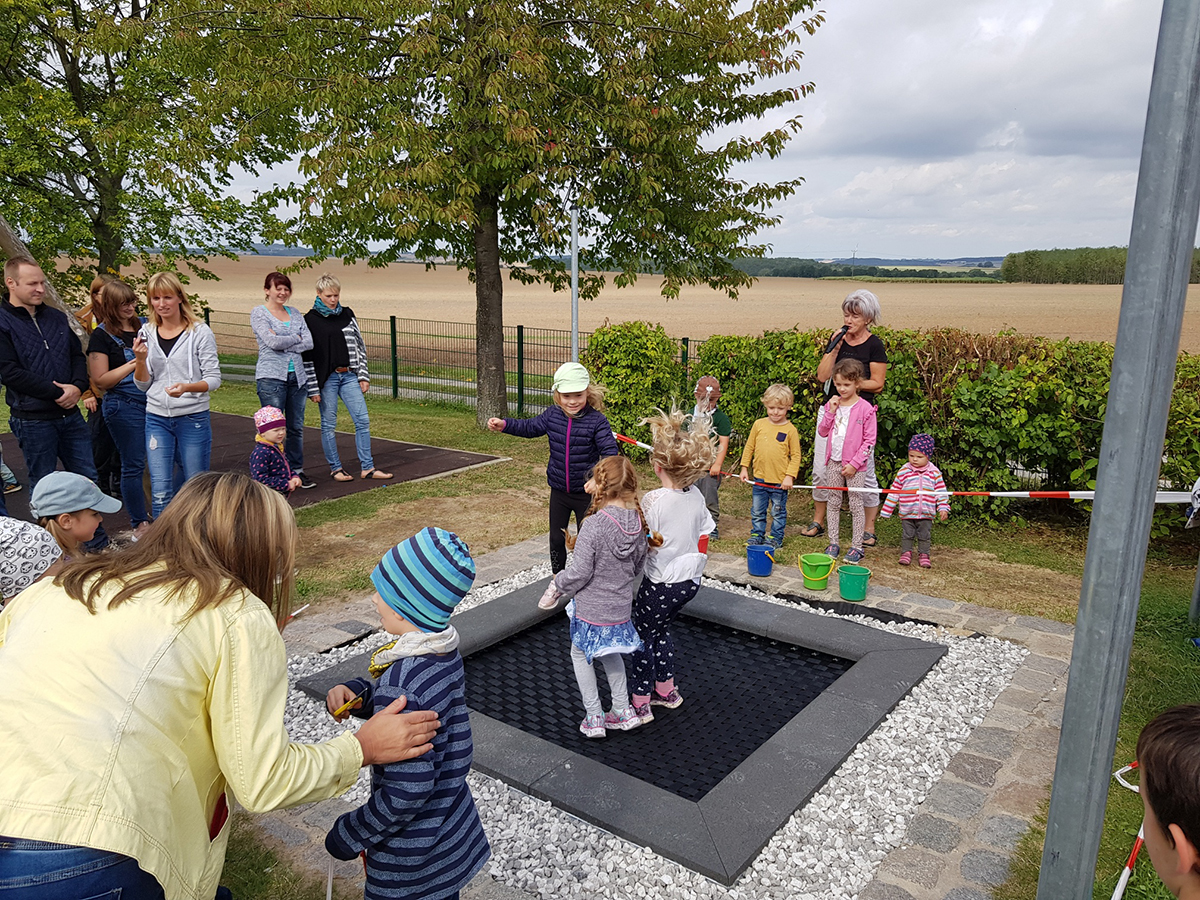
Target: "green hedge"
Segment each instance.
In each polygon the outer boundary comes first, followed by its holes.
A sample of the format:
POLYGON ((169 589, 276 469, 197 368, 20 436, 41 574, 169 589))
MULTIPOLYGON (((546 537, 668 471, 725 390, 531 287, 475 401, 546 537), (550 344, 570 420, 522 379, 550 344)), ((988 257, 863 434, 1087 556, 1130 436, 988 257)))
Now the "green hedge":
MULTIPOLYGON (((1045 489, 1082 490, 1093 488, 1113 353, 1112 344, 1049 339, 1006 332, 995 335, 978 335, 954 329, 917 331, 876 328, 890 356, 886 388, 879 399, 879 437, 876 460, 880 482, 887 482, 906 458, 908 439, 918 431, 932 433, 938 445, 936 460, 952 490, 1022 490, 1016 467, 1043 474, 1045 489)), ((609 416, 617 430, 646 437, 632 425, 653 406, 668 403, 673 395, 692 402, 683 382, 713 374, 722 382, 722 406, 741 435, 764 413, 759 398, 769 384, 779 382, 792 386, 797 398, 791 417, 804 437, 806 471, 823 386, 814 377, 821 349, 829 337, 828 331, 775 331, 757 337, 715 336, 703 342, 686 376, 680 369, 678 345, 657 326, 629 323, 601 329, 592 337, 587 362, 596 377, 609 387, 609 416)), ((1180 353, 1161 476, 1176 489, 1187 490, 1200 473, 1200 358, 1180 353)), ((959 497, 955 509, 992 519, 1012 516, 1011 501, 959 497)), ((1180 510, 1160 507, 1156 520, 1160 531, 1181 519, 1180 510)))

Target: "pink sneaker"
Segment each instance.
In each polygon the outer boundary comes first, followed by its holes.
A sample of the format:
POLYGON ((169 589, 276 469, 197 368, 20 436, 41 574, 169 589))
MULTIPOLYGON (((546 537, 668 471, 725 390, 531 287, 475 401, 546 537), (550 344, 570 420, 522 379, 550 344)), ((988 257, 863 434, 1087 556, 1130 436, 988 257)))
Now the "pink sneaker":
POLYGON ((921 553, 919 556, 919 564, 921 568, 929 569, 932 566, 929 554, 921 553))
POLYGON ((675 709, 682 705, 683 699, 677 689, 672 689, 668 695, 664 696, 655 691, 651 694, 650 704, 656 706, 662 706, 671 709, 675 709))
POLYGON ((906 551, 900 554, 898 562, 903 566, 909 566, 911 563, 913 554, 911 550, 910 551, 906 551))
POLYGON ((605 714, 603 722, 605 730, 618 730, 627 731, 638 727, 643 723, 631 705, 621 710, 613 710, 605 714))
POLYGON ((632 708, 642 725, 648 724, 654 720, 654 715, 648 701, 646 704, 640 705, 634 704, 632 708))
POLYGON ((580 724, 580 730, 583 735, 588 738, 603 738, 606 736, 605 721, 605 717, 600 715, 586 717, 580 724))

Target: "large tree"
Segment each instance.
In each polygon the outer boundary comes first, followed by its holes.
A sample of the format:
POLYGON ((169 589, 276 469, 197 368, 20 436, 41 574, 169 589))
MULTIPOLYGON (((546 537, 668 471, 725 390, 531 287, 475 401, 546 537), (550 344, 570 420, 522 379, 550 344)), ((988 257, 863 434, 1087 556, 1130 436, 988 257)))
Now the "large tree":
POLYGON ((209 116, 257 108, 260 121, 293 120, 302 179, 273 193, 293 211, 286 232, 318 252, 383 265, 410 251, 423 260, 449 259, 470 271, 477 297, 478 413, 480 420, 507 410, 502 329, 503 265, 515 279, 566 286, 570 206, 576 204, 588 240, 582 294, 596 297, 608 270, 624 286, 644 272, 661 273, 663 294, 676 296, 682 284, 706 283, 733 296, 751 279, 730 264, 729 258, 763 255, 755 236, 775 222, 769 206, 794 191, 800 179, 774 184, 745 183, 731 176, 735 166, 761 155, 776 156, 801 124, 790 108, 812 85, 781 83, 801 64, 800 34, 811 34, 823 19, 811 0, 454 0, 181 0, 175 11, 180 53, 216 81, 209 116))
POLYGON ((204 255, 248 248, 259 227, 254 208, 223 195, 234 162, 271 164, 285 157, 280 149, 238 136, 239 114, 233 109, 216 125, 197 116, 192 93, 174 71, 157 22, 158 4, 149 0, 7 0, 0 23, 0 211, 52 274, 57 257, 68 257, 76 264, 57 279, 67 289, 85 279, 90 271, 115 272, 142 256, 154 267, 183 267, 203 276, 204 255))

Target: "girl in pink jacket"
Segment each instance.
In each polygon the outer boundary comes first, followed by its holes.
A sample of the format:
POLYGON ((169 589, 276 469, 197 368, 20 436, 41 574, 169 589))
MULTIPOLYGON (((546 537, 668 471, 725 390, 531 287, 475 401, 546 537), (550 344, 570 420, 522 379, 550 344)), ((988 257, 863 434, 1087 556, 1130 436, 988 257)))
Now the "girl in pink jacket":
POLYGON ((848 493, 852 524, 851 548, 844 559, 848 563, 858 563, 864 558, 863 543, 865 520, 862 492, 836 490, 841 487, 861 488, 865 485, 867 464, 877 439, 876 407, 857 394, 863 376, 862 365, 854 359, 842 359, 835 365, 832 378, 836 393, 824 407, 818 427, 818 435, 828 438, 825 457, 826 475, 825 483, 831 490, 827 516, 830 542, 825 552, 835 558, 839 555, 840 514, 843 493, 848 493))

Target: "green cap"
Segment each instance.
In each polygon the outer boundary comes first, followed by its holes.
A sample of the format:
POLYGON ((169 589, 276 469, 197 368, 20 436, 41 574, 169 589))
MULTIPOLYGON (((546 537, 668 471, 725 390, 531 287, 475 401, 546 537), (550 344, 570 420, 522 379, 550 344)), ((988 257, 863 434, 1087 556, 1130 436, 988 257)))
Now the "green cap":
POLYGON ((568 362, 559 367, 555 372, 553 384, 553 390, 560 393, 573 393, 586 390, 590 383, 590 375, 584 366, 575 362, 568 362))

